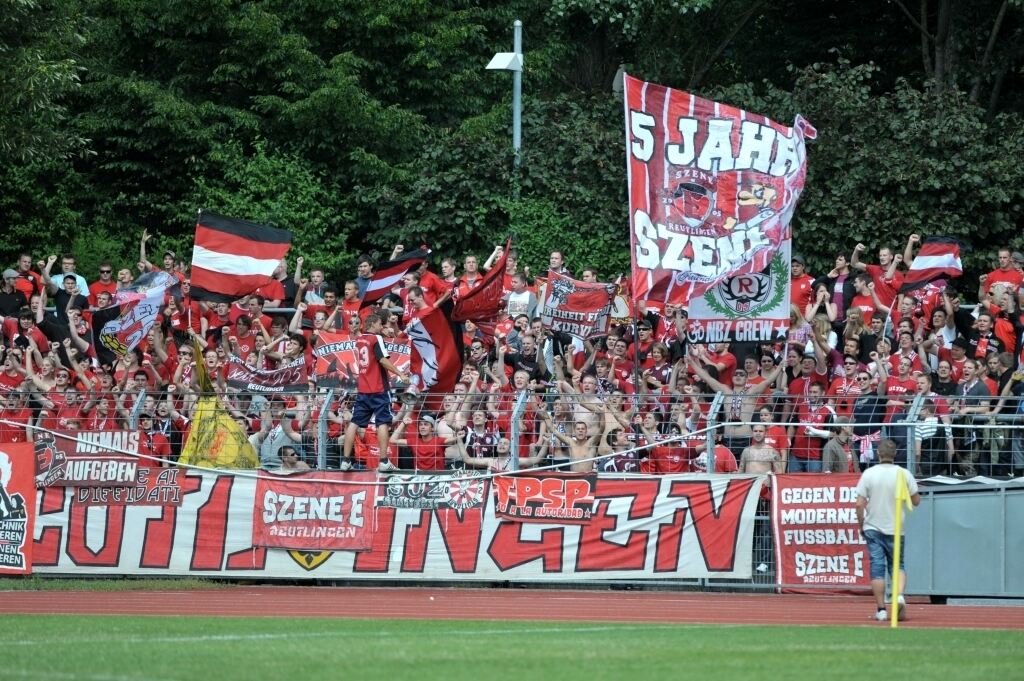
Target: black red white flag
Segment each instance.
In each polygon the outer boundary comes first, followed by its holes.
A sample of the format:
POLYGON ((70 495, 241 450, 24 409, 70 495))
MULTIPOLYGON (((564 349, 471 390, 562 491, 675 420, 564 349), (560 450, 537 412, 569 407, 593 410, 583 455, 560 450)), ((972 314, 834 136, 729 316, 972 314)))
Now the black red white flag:
POLYGON ((361 307, 367 307, 386 295, 399 283, 405 274, 420 266, 429 256, 432 251, 424 246, 416 250, 402 254, 397 258, 380 264, 375 270, 361 300, 361 307))
POLYGON ((270 283, 274 271, 288 252, 293 237, 289 231, 202 211, 197 224, 191 271, 191 294, 193 299, 220 302, 230 302, 252 293, 261 286, 270 283))
POLYGON ((435 394, 452 392, 462 369, 461 356, 455 344, 448 320, 439 309, 434 309, 421 318, 413 321, 407 329, 412 348, 410 369, 419 390, 435 394))
POLYGON ((963 275, 963 270, 960 254, 963 244, 958 239, 950 237, 935 236, 926 238, 923 242, 908 271, 899 292, 904 293, 920 288, 931 282, 941 279, 955 278, 963 275))

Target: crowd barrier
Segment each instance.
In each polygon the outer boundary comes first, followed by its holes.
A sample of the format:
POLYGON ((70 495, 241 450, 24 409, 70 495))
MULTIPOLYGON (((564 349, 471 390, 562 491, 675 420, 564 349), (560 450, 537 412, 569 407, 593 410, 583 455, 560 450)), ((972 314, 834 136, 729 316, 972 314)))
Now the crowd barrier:
MULTIPOLYGON (((325 415, 349 398, 344 392, 318 391, 305 396, 305 407, 315 412, 298 444, 308 449, 311 471, 206 471, 175 465, 173 459, 139 452, 139 419, 147 397, 140 393, 117 431, 54 432, 33 423, 33 442, 0 444, 0 449, 14 464, 15 474, 7 476, 0 505, 0 574, 27 570, 43 574, 122 575, 200 575, 230 578, 344 580, 518 582, 616 582, 755 589, 862 591, 868 587, 867 561, 853 512, 857 474, 671 474, 567 473, 549 464, 521 471, 402 471, 394 474, 346 473, 326 470, 332 421, 325 415), (47 457, 64 455, 64 471, 57 477, 47 457), (20 497, 25 517, 3 511, 17 508, 20 497)), ((1018 416, 985 414, 954 422, 949 428, 956 454, 966 442, 995 462, 1024 434, 1018 416)), ((507 417, 528 450, 532 402, 553 411, 560 394, 506 401, 507 417)), ((727 425, 715 416, 726 397, 709 394, 693 398, 709 405, 694 434, 710 438, 727 425)), ((917 397, 900 421, 883 427, 905 429, 904 442, 914 442, 922 400, 917 397)), ((657 404, 658 396, 626 396, 626 408, 657 404)), ((244 416, 257 418, 266 405, 250 394, 244 416)), ((918 468, 914 447, 904 449, 909 467, 918 468)), ((633 440, 628 447, 643 455, 645 443, 633 440)), ((480 392, 465 399, 485 403, 489 396, 480 392)), ((767 404, 781 403, 783 396, 767 394, 767 404)))

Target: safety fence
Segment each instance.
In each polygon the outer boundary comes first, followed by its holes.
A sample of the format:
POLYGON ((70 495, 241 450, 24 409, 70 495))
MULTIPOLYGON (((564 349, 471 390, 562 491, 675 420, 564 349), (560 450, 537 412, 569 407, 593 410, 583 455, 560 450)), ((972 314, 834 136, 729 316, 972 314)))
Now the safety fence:
MULTIPOLYGON (((366 471, 338 472, 355 397, 351 392, 314 390, 270 395, 230 391, 217 396, 220 429, 234 429, 253 450, 253 470, 212 470, 179 458, 190 434, 207 417, 197 407, 209 395, 140 391, 115 396, 8 393, 2 414, 0 528, 7 538, 0 550, 0 574, 27 568, 54 574, 210 575, 226 578, 508 582, 608 582, 738 589, 855 590, 867 589, 866 555, 854 518, 858 469, 875 461, 861 452, 875 451, 884 437, 897 441, 899 461, 941 485, 1009 473, 1018 465, 1024 431, 1016 397, 992 398, 985 405, 962 398, 907 396, 886 423, 883 404, 864 421, 853 403, 851 432, 827 417, 845 405, 770 392, 761 395, 581 393, 567 390, 478 391, 397 399, 388 449, 400 471, 377 474, 374 427, 356 429, 352 452, 366 471), (781 460, 748 456, 761 440, 790 462, 835 440, 846 457, 832 474, 787 471, 781 460), (442 456, 430 467, 419 466, 418 448, 435 437, 442 456), (289 446, 298 456, 279 456, 289 446)), ((957 593, 941 567, 933 569, 929 587, 957 593)), ((976 503, 985 489, 962 503, 976 503)))

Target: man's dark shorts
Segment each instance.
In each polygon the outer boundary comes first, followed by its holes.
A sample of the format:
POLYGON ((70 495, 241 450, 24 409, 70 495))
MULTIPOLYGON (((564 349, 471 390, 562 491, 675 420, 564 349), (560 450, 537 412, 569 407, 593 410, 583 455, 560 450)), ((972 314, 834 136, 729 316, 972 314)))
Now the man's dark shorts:
POLYGON ((376 393, 357 393, 353 409, 352 422, 361 428, 367 427, 373 417, 377 425, 386 425, 392 423, 393 419, 391 408, 392 401, 390 391, 376 393))

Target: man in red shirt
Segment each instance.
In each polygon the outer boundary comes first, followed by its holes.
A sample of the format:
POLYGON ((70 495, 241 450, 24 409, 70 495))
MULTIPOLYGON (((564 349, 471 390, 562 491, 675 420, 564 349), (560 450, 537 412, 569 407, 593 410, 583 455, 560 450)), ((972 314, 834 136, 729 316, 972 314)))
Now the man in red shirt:
POLYGON ((343 459, 340 465, 341 470, 351 470, 353 445, 359 428, 365 428, 370 424, 371 418, 375 419, 378 443, 381 459, 377 469, 381 472, 392 472, 398 469, 388 458, 389 425, 393 422, 388 372, 396 374, 403 382, 408 383, 410 379, 409 375, 397 369, 390 359, 380 332, 385 322, 384 314, 374 311, 365 319, 364 332, 356 340, 355 354, 359 372, 357 383, 357 393, 352 413, 352 418, 346 430, 343 448, 343 459))
POLYGON ((1024 281, 1024 274, 1021 270, 1014 266, 1014 260, 1009 249, 1004 248, 998 250, 998 267, 987 275, 982 280, 982 286, 990 287, 997 283, 1004 283, 1011 287, 1014 292, 1018 291, 1024 281))
POLYGON ((806 260, 802 255, 794 254, 791 261, 791 277, 790 281, 791 295, 791 302, 800 310, 804 310, 811 298, 814 279, 806 271, 806 260))
MULTIPOLYGON (((864 273, 860 273, 854 279, 854 288, 856 293, 851 301, 850 309, 856 308, 861 310, 863 319, 870 319, 876 310, 874 300, 871 289, 869 286, 872 282, 871 277, 864 273)), ((879 293, 877 283, 875 286, 875 292, 879 293)), ((880 296, 879 297, 880 302, 884 302, 880 296)))
POLYGON ((108 261, 103 261, 99 267, 99 280, 92 282, 89 286, 89 293, 88 297, 90 305, 97 306, 97 295, 101 292, 107 292, 113 297, 117 290, 118 286, 117 282, 113 279, 113 271, 112 264, 108 261))
POLYGON ((442 471, 446 469, 445 451, 447 447, 456 444, 458 438, 454 436, 446 438, 437 435, 435 429, 435 419, 426 413, 421 413, 417 423, 417 432, 404 436, 405 428, 412 423, 411 417, 405 416, 395 430, 391 438, 391 444, 406 446, 412 451, 415 469, 422 471, 442 471))
MULTIPOLYGON (((904 257, 900 255, 895 255, 890 247, 882 246, 879 250, 879 265, 861 263, 858 256, 866 250, 864 243, 858 243, 854 249, 850 264, 851 268, 865 272, 874 284, 874 290, 883 306, 887 309, 891 307, 896 298, 897 292, 904 282, 904 275, 897 269, 904 257)), ((865 318, 871 318, 866 313, 865 318)), ((909 243, 908 249, 912 247, 909 243)), ((911 235, 912 238, 918 235, 911 235)))
POLYGON ((823 402, 824 388, 820 383, 811 383, 808 389, 808 400, 799 404, 793 419, 799 422, 797 426, 791 427, 794 431, 792 455, 789 459, 789 472, 809 472, 820 473, 822 469, 822 448, 832 433, 825 427, 834 421, 835 414, 831 407, 823 402))

